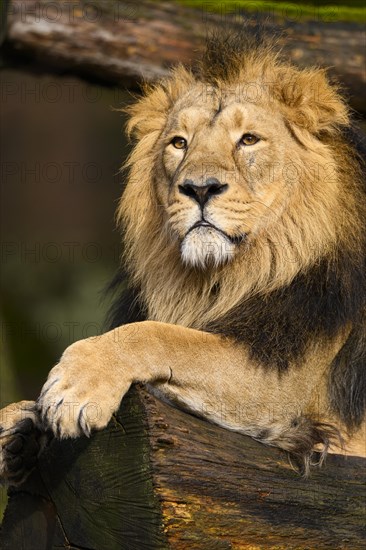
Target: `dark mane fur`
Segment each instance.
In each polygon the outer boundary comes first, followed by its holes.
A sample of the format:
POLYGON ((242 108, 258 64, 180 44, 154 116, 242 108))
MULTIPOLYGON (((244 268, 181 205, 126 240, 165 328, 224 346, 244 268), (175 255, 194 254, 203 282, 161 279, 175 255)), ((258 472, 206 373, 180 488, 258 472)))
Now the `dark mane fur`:
POLYGON ((343 347, 335 358, 331 366, 330 374, 328 384, 328 390, 333 410, 345 424, 350 429, 357 427, 362 423, 366 412, 366 316, 365 313, 355 325, 343 347))
POLYGON ((240 32, 232 33, 234 32, 223 33, 221 29, 218 33, 214 31, 208 35, 206 43, 206 49, 202 57, 194 70, 203 81, 213 84, 218 81, 228 81, 232 75, 245 65, 248 54, 253 54, 253 52, 265 52, 274 48, 278 41, 280 33, 272 27, 270 36, 267 28, 262 24, 257 22, 254 24, 246 24, 244 29, 243 27, 240 32))
POLYGON ((146 320, 146 313, 144 308, 139 299, 139 292, 128 284, 128 276, 123 270, 119 270, 105 290, 105 295, 114 295, 114 300, 106 316, 105 325, 106 330, 111 330, 120 326, 127 324, 146 320))
POLYGON ((309 343, 320 336, 331 338, 349 323, 359 322, 362 308, 366 301, 366 287, 365 264, 362 260, 354 266, 354 260, 341 253, 336 261, 323 260, 305 273, 300 273, 289 285, 264 296, 251 297, 233 310, 225 317, 208 325, 207 330, 223 334, 248 345, 254 359, 267 366, 282 371, 287 369, 290 362, 299 360, 305 353, 309 343))

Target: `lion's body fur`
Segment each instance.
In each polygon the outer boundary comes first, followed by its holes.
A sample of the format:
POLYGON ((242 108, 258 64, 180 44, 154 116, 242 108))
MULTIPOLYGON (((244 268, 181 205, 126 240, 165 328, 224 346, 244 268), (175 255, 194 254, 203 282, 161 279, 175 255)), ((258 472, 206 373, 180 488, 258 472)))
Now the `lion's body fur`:
MULTIPOLYGON (((268 47, 245 45, 236 36, 225 40, 211 40, 206 57, 198 69, 191 72, 179 66, 167 80, 145 90, 145 96, 127 110, 131 116, 128 129, 138 140, 128 161, 129 179, 117 214, 123 226, 126 250, 124 258, 133 287, 138 290, 138 299, 148 319, 216 333, 233 339, 248 350, 252 360, 263 367, 283 372, 303 365, 311 348, 338 342, 338 347, 327 367, 327 395, 332 411, 351 432, 363 423, 366 410, 366 348, 365 325, 366 291, 366 193, 360 159, 348 136, 350 123, 347 109, 335 86, 330 85, 322 69, 300 70, 284 61, 268 47), (244 103, 244 88, 248 83, 261 92, 256 99, 247 100, 249 119, 253 110, 259 120, 267 113, 269 125, 281 119, 288 132, 289 151, 278 148, 281 167, 297 170, 296 175, 288 178, 274 198, 240 167, 235 168, 250 189, 255 188, 257 200, 266 204, 265 212, 253 210, 252 218, 263 219, 233 257, 219 265, 207 263, 204 270, 182 262, 179 210, 165 196, 161 181, 172 187, 179 174, 174 158, 165 157, 166 137, 177 122, 186 130, 194 119, 198 129, 200 116, 206 128, 216 128, 216 119, 230 103, 233 94, 237 103, 244 103), (209 122, 202 113, 210 101, 216 109, 209 122), (204 92, 207 98, 201 109, 195 106, 204 92)), ((208 154, 211 164, 231 174, 233 163, 227 160, 221 141, 215 149, 209 140, 205 146, 199 144, 191 162, 195 169, 208 154)), ((237 204, 250 202, 243 186, 226 206, 229 218, 237 204)), ((243 113, 234 112, 233 125, 242 125, 243 113)), ((272 185, 280 188, 275 175, 272 185)))

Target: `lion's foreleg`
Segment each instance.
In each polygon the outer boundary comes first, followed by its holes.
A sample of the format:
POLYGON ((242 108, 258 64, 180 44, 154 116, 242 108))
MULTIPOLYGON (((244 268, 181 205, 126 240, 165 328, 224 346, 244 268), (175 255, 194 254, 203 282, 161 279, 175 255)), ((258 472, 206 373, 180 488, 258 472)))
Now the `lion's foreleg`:
POLYGON ((218 336, 169 324, 147 321, 121 327, 101 336, 80 341, 67 348, 57 366, 52 369, 39 397, 38 404, 44 419, 58 437, 74 437, 83 432, 88 434, 92 428, 100 429, 106 426, 112 415, 118 408, 123 396, 134 382, 148 383, 157 387, 169 398, 208 416, 212 403, 227 398, 226 392, 232 387, 236 393, 239 373, 243 370, 243 356, 231 344, 218 336))
POLYGON ((100 429, 105 427, 133 382, 147 383, 170 401, 188 409, 224 427, 250 435, 268 444, 278 446, 296 453, 296 448, 307 446, 304 452, 310 454, 313 443, 323 443, 328 437, 328 427, 318 422, 316 430, 308 415, 312 403, 317 402, 324 393, 321 382, 322 370, 317 362, 312 384, 309 384, 309 365, 291 371, 280 377, 276 371, 267 370, 251 363, 248 355, 243 348, 220 336, 178 326, 156 322, 148 321, 120 327, 99 337, 76 342, 65 351, 59 364, 51 371, 38 402, 43 418, 58 437, 75 437, 84 432, 88 435, 92 429, 100 429))

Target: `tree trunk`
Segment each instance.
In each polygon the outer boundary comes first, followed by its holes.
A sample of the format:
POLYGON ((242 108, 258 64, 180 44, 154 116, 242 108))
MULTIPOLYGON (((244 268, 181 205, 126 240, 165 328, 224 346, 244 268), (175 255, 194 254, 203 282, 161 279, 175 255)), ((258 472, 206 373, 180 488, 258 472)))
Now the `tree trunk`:
MULTIPOLYGON (((119 85, 135 87, 142 81, 152 81, 167 75, 169 66, 178 62, 190 64, 203 47, 207 30, 222 27, 240 30, 248 18, 253 24, 253 15, 237 8, 233 15, 227 13, 215 14, 209 11, 213 3, 203 3, 199 9, 189 9, 172 2, 97 0, 83 1, 13 0, 10 8, 7 43, 8 50, 22 54, 25 58, 52 71, 65 71, 119 85)), ((292 59, 301 66, 317 64, 331 67, 330 73, 341 81, 353 107, 364 114, 366 110, 364 90, 366 57, 364 47, 364 29, 362 25, 344 22, 326 23, 319 20, 301 22, 281 21, 271 16, 257 14, 255 20, 260 19, 270 33, 283 31, 278 40, 285 48, 292 59)), ((244 31, 250 32, 251 24, 244 31)))
POLYGON ((309 479, 303 479, 292 469, 285 455, 276 449, 268 448, 244 436, 224 430, 158 401, 140 388, 133 388, 125 398, 119 411, 105 431, 95 433, 90 439, 52 441, 40 459, 38 467, 22 488, 10 491, 10 499, 4 518, 1 547, 5 550, 42 550, 66 548, 87 550, 218 549, 318 549, 364 549, 366 544, 365 517, 365 459, 329 456, 326 464, 320 469, 314 468, 309 479))

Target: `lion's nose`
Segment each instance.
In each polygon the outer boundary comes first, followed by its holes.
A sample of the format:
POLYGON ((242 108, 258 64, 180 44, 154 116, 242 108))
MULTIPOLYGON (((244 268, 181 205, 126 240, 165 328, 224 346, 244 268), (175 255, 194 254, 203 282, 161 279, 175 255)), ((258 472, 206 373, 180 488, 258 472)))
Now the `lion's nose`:
POLYGON ((179 186, 179 191, 183 194, 192 198, 202 207, 207 203, 209 199, 224 192, 228 186, 227 184, 221 184, 217 178, 208 178, 203 185, 198 185, 194 184, 192 180, 185 180, 183 184, 179 186))

